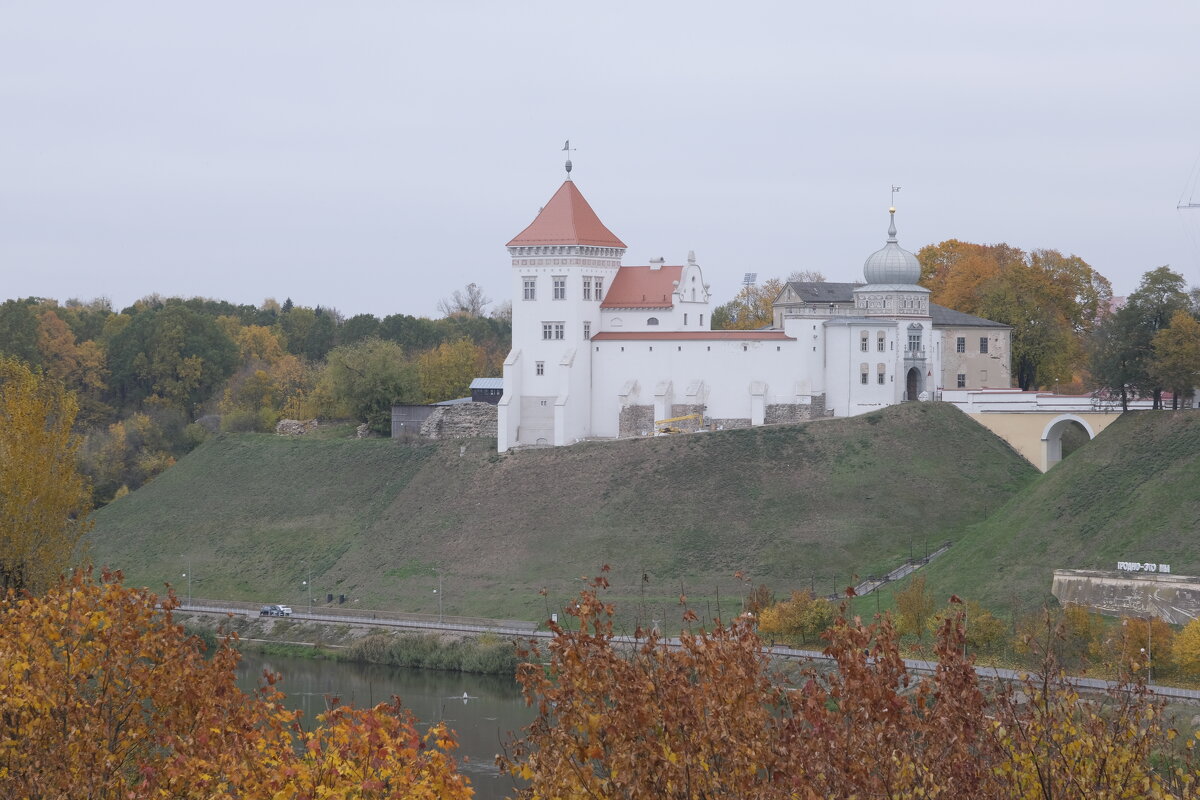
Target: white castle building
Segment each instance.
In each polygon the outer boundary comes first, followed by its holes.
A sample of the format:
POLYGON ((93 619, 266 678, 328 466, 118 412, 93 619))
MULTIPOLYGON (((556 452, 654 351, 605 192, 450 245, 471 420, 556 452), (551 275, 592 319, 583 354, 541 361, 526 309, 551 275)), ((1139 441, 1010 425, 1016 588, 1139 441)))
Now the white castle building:
POLYGON ((885 247, 866 258, 863 283, 789 283, 774 304, 774 324, 765 330, 711 331, 710 290, 692 253, 684 265, 667 265, 659 258, 644 266, 622 266, 626 245, 603 224, 569 176, 528 227, 507 244, 512 263, 512 349, 504 364, 504 392, 498 406, 498 449, 652 434, 665 421, 684 430, 729 428, 861 414, 896 403, 936 398, 941 388, 1009 387, 1010 328, 929 303, 929 290, 917 285, 921 268, 915 256, 898 245, 893 208, 885 247))

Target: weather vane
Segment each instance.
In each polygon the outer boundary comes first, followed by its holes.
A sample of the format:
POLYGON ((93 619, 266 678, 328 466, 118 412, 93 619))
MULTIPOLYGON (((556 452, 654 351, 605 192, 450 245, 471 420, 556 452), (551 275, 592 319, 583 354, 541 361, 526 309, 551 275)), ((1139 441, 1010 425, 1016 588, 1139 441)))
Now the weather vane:
POLYGON ((569 180, 572 169, 572 164, 569 153, 575 149, 570 147, 569 139, 565 141, 563 149, 562 150, 568 154, 565 164, 565 169, 569 180))
POLYGON ((901 186, 893 185, 891 187, 891 200, 890 207, 894 209, 894 200, 895 194, 901 190, 901 186))

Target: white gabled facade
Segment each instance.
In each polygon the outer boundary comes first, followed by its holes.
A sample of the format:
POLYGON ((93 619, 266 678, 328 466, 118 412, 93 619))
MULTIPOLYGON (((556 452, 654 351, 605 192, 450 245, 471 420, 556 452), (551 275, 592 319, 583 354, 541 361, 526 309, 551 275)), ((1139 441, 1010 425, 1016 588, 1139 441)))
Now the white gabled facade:
POLYGON ((498 405, 498 450, 520 446, 565 445, 587 438, 613 438, 651 434, 665 420, 685 418, 670 424, 685 429, 739 427, 863 413, 900 402, 934 397, 941 373, 941 341, 934 327, 928 290, 916 284, 920 270, 914 256, 898 247, 893 217, 886 246, 866 260, 864 284, 811 284, 835 288, 828 303, 805 303, 793 292, 804 287, 788 284, 772 329, 749 331, 712 331, 709 289, 693 253, 684 265, 667 265, 662 258, 643 266, 622 266, 625 245, 603 225, 569 178, 531 224, 508 244, 512 267, 512 349, 504 365, 504 393, 498 405))

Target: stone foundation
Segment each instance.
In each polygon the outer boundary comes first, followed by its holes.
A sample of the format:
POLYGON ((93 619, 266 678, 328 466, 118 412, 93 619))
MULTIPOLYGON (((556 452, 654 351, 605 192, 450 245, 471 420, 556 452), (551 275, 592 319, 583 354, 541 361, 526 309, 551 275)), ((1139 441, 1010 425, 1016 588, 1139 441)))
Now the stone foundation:
POLYGON ((423 438, 436 439, 451 439, 485 437, 497 437, 498 410, 496 406, 488 403, 472 402, 446 406, 436 406, 431 414, 420 426, 420 434, 423 438))
POLYGON ((764 424, 787 424, 803 422, 814 419, 825 417, 825 395, 812 395, 810 403, 778 404, 767 405, 764 411, 764 424))
POLYGON ((677 417, 698 414, 702 416, 694 419, 682 420, 675 422, 667 423, 670 427, 687 432, 693 432, 701 429, 704 425, 705 421, 703 417, 705 406, 696 404, 677 404, 672 407, 671 417, 677 417))
POLYGON ((706 426, 708 430, 726 430, 740 428, 748 428, 752 426, 750 418, 708 418, 706 421, 706 426))
POLYGON ((630 405, 622 408, 620 412, 619 421, 618 438, 625 438, 653 434, 655 417, 653 405, 630 405))

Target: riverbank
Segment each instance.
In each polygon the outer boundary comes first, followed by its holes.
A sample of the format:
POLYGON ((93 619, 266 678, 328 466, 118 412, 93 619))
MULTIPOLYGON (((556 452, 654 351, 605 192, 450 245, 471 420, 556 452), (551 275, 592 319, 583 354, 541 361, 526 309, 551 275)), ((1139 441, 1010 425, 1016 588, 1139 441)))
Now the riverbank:
POLYGON ((266 654, 445 671, 514 676, 518 662, 516 654, 518 643, 516 639, 489 633, 473 636, 443 630, 414 633, 381 631, 375 626, 320 622, 289 617, 256 617, 185 612, 177 611, 172 613, 177 621, 212 648, 224 636, 237 633, 239 649, 247 649, 266 654))

